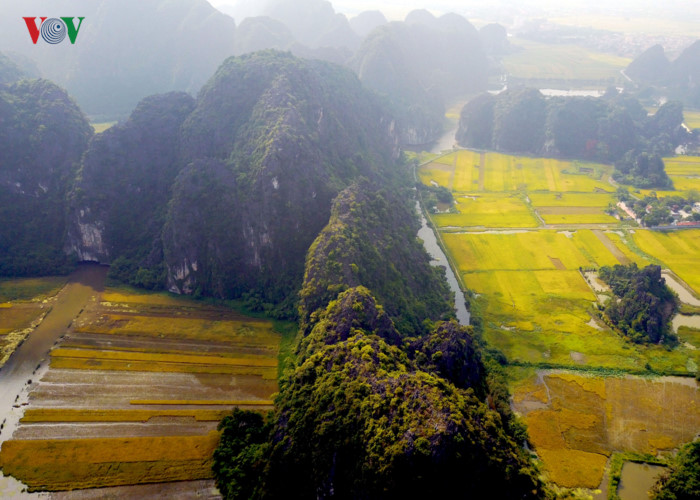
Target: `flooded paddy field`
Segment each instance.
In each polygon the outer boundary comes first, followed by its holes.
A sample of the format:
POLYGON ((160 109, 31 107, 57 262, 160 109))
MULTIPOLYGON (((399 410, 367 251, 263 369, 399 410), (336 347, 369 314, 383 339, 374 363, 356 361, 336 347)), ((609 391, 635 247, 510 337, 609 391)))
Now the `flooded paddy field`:
POLYGON ((23 380, 25 394, 15 409, 20 424, 5 433, 0 458, 3 473, 19 479, 31 491, 67 491, 63 494, 54 493, 54 498, 213 498, 218 496, 212 480, 211 464, 213 452, 218 442, 217 422, 234 407, 263 410, 272 409, 271 395, 277 391, 277 362, 281 336, 270 321, 247 317, 232 310, 160 294, 142 294, 96 287, 56 334, 47 366, 28 376, 34 381, 23 380))
POLYGON ((692 440, 700 431, 700 398, 696 381, 692 378, 678 377, 660 377, 650 378, 630 376, 602 377, 557 371, 540 371, 521 381, 514 392, 513 406, 527 424, 531 441, 552 481, 563 487, 582 487, 594 489, 600 485, 609 457, 615 452, 633 452, 655 456, 660 453, 668 453, 684 443, 692 440))

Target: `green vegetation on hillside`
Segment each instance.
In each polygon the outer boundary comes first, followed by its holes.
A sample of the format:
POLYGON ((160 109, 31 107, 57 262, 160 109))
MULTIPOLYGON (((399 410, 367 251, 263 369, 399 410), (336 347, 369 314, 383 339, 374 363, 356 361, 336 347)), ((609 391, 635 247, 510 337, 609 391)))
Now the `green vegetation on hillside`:
POLYGON ((222 440, 215 456, 214 472, 225 498, 281 498, 289 495, 288 485, 294 484, 296 497, 386 498, 446 495, 455 490, 456 481, 469 483, 477 495, 492 494, 504 498, 541 498, 547 495, 528 456, 518 443, 523 435, 508 405, 508 394, 473 328, 459 326, 454 320, 434 322, 449 312, 443 276, 432 269, 415 236, 416 228, 412 206, 384 190, 374 191, 364 182, 342 191, 335 201, 330 221, 309 250, 300 310, 302 318, 297 361, 282 377, 274 412, 263 418, 238 411, 222 422, 222 440))
POLYGON ((47 80, 23 80, 9 85, 0 85, 0 199, 0 276, 53 275, 68 271, 71 262, 63 252, 65 228, 66 194, 77 170, 80 158, 92 134, 92 130, 82 112, 65 91, 47 80))
POLYGON ((367 183, 358 183, 342 191, 334 201, 330 221, 311 246, 307 258, 304 282, 300 295, 300 316, 303 323, 308 322, 312 314, 344 290, 361 285, 371 289, 378 302, 382 304, 398 329, 406 336, 425 332, 424 320, 435 321, 453 316, 450 305, 452 301, 441 267, 427 266, 428 256, 416 237, 418 223, 413 207, 406 200, 387 191, 376 191, 367 183))

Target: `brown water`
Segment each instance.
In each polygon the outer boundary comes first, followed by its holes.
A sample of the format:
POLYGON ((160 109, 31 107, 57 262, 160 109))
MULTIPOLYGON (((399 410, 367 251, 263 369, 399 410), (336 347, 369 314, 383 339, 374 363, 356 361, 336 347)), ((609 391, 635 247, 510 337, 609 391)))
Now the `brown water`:
MULTIPOLYGON (((103 289, 108 267, 93 264, 80 265, 70 277, 67 283, 57 294, 51 310, 40 324, 15 351, 0 370, 0 421, 4 426, 0 434, 0 444, 10 438, 23 412, 31 385, 30 380, 38 380, 47 367, 48 354, 51 348, 67 330, 74 319, 92 298, 96 298, 103 289)), ((5 477, 0 474, 0 498, 21 498, 29 495, 22 495, 22 484, 5 477)))
POLYGON ((645 500, 649 498, 648 493, 651 488, 654 484, 659 476, 663 473, 666 468, 661 466, 631 462, 625 462, 622 468, 620 481, 618 488, 618 494, 621 500, 645 500))

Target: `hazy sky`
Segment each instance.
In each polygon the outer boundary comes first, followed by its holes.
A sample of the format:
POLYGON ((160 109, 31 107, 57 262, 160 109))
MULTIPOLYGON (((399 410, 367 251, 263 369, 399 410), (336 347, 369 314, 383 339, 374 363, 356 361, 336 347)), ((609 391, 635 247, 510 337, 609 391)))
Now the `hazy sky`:
MULTIPOLYGON (((502 15, 554 16, 582 14, 602 14, 612 16, 642 16, 646 17, 669 16, 692 22, 700 22, 700 1, 695 0, 535 0, 356 0, 330 0, 335 10, 351 17, 365 10, 381 10, 389 20, 402 20, 410 10, 425 8, 437 15, 447 12, 454 12, 473 16, 491 12, 494 19, 502 15)), ((246 15, 257 15, 261 9, 266 0, 208 0, 216 7, 223 5, 235 7, 238 12, 246 12, 246 15)))

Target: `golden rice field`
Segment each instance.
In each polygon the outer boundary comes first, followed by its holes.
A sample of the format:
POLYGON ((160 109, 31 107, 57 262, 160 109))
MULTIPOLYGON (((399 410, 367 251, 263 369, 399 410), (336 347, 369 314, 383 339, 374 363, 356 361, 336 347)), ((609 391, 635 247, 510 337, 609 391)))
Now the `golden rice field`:
POLYGON ((542 207, 537 211, 547 225, 600 224, 614 225, 618 223, 618 219, 601 211, 601 208, 591 207, 542 207))
POLYGON ((693 129, 700 128, 700 111, 692 111, 685 109, 684 114, 685 123, 689 128, 693 129))
POLYGON ((577 193, 555 192, 535 192, 528 195, 533 206, 537 208, 544 207, 578 207, 605 208, 611 203, 615 203, 615 198, 613 194, 609 193, 577 193))
POLYGON ((628 189, 639 196, 647 196, 654 192, 660 198, 671 196, 685 196, 691 191, 700 192, 700 157, 696 156, 675 156, 677 157, 663 158, 667 173, 673 183, 674 190, 662 190, 638 189, 628 186, 628 189))
POLYGON ((632 237, 642 251, 657 258, 688 284, 695 291, 696 295, 700 295, 700 229, 690 229, 674 232, 662 232, 646 230, 636 230, 632 237))
POLYGON ((232 314, 233 319, 216 319, 169 316, 144 316, 118 313, 116 314, 102 314, 97 319, 86 324, 83 319, 77 320, 75 331, 89 333, 118 334, 124 336, 157 337, 176 339, 190 339, 270 345, 276 345, 280 336, 273 332, 272 322, 250 318, 241 319, 239 315, 232 314))
POLYGON ((557 193, 569 192, 590 193, 611 193, 615 189, 606 181, 613 170, 611 166, 584 162, 507 155, 493 152, 483 153, 467 150, 460 150, 421 167, 418 173, 422 182, 428 185, 433 181, 452 190, 456 193, 527 191, 532 192, 539 191, 557 193))
POLYGON ((551 230, 491 233, 446 233, 442 235, 447 249, 456 261, 460 272, 472 272, 498 270, 576 270, 580 267, 599 266, 619 264, 620 262, 608 249, 603 241, 591 230, 584 229, 570 232, 551 230))
POLYGON ((0 455, 0 461, 4 473, 21 479, 28 487, 30 491, 45 490, 57 491, 112 486, 212 478, 211 468, 213 452, 218 443, 218 433, 211 431, 208 435, 193 436, 132 437, 100 439, 11 440, 4 443, 0 455))
POLYGON ((700 426, 700 399, 694 380, 677 378, 599 377, 568 373, 547 371, 536 372, 522 371, 516 375, 513 400, 515 411, 522 415, 528 427, 530 438, 551 480, 560 486, 573 487, 597 488, 601 481, 608 456, 614 451, 649 453, 667 452, 692 439, 700 426))
MULTIPOLYGON (((535 373, 535 366, 603 370, 607 373, 656 371, 662 373, 694 374, 700 365, 697 330, 679 327, 680 346, 673 348, 632 344, 608 328, 599 317, 597 304, 608 297, 598 296, 580 270, 633 262, 641 266, 656 262, 672 270, 698 292, 700 288, 700 229, 661 233, 629 228, 603 212, 614 201, 614 188, 607 182, 612 167, 462 150, 428 167, 443 175, 439 183, 453 190, 456 213, 431 215, 446 251, 465 286, 475 293, 470 305, 483 319, 483 337, 489 345, 502 351, 511 363, 515 409, 524 416, 532 442, 550 480, 564 488, 598 488, 613 452, 663 453, 691 439, 700 430, 698 394, 694 379, 590 377, 553 372, 535 373), (541 219, 535 227, 530 216, 541 219)), ((695 188, 696 158, 665 159, 677 188, 695 188)), ((422 182, 437 175, 426 170, 422 182)))
POLYGON ((48 277, 42 278, 7 279, 0 280, 0 367, 4 364, 18 346, 41 320, 51 307, 50 298, 55 295, 66 282, 66 277, 48 277))
POLYGON ((669 158, 664 158, 665 170, 669 176, 700 176, 700 157, 694 156, 676 156, 669 158))
POLYGON ((458 195, 455 199, 454 208, 460 213, 453 213, 437 214, 433 216, 434 223, 439 227, 476 227, 534 228, 538 226, 538 221, 521 195, 515 194, 476 193, 467 195, 458 195))
POLYGON ((83 310, 58 346, 51 351, 49 370, 32 387, 27 408, 13 439, 5 442, 0 453, 0 465, 6 475, 13 475, 33 490, 60 490, 207 479, 211 478, 212 453, 218 441, 217 422, 234 407, 263 411, 272 408, 272 396, 277 390, 278 360, 281 336, 271 321, 249 317, 231 310, 163 294, 132 293, 126 289, 107 289, 101 297, 83 310))
POLYGON ((618 80, 620 76, 619 71, 624 68, 630 63, 629 59, 593 51, 576 46, 557 44, 547 44, 521 39, 513 39, 512 43, 523 49, 505 56, 502 61, 506 71, 513 77, 521 79, 552 80, 559 82, 566 81, 584 81, 603 87, 618 80))

